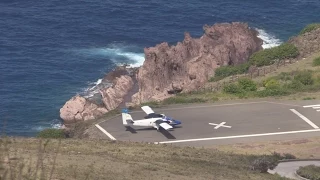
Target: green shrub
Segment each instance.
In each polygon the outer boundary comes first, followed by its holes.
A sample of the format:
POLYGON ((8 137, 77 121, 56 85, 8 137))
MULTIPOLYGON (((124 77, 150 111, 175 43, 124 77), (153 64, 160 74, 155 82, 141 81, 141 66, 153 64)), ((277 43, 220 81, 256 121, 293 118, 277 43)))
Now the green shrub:
POLYGON ((308 25, 303 29, 301 30, 299 34, 301 35, 305 33, 310 32, 316 29, 320 28, 320 23, 313 23, 308 25))
POLYGON ((294 80, 300 81, 303 85, 312 85, 314 84, 314 80, 312 76, 312 71, 306 70, 302 71, 301 71, 294 76, 294 80))
POLYGON ((236 84, 234 83, 230 83, 232 84, 229 84, 223 87, 223 91, 226 93, 231 94, 237 94, 242 92, 241 88, 236 84))
POLYGON ((42 138, 66 138, 66 136, 63 130, 61 129, 57 129, 49 128, 51 129, 47 129, 40 131, 37 135, 37 137, 42 138))
POLYGON ((163 104, 178 104, 193 103, 202 103, 207 102, 207 100, 200 98, 190 98, 175 96, 177 97, 172 97, 168 98, 163 101, 163 104))
POLYGON ((318 57, 314 59, 313 62, 313 66, 320 66, 320 57, 318 57))
POLYGON ((244 63, 242 64, 231 66, 222 66, 216 69, 215 72, 215 76, 210 78, 210 80, 211 82, 220 80, 226 77, 238 74, 242 74, 247 72, 250 66, 250 64, 248 63, 244 63))
POLYGON ((292 80, 292 74, 288 72, 281 72, 280 74, 275 77, 275 79, 281 80, 284 81, 292 80))
POLYGON ((299 54, 299 52, 297 48, 292 44, 286 43, 284 43, 279 46, 267 49, 262 50, 255 53, 250 56, 249 61, 250 63, 255 65, 259 67, 262 66, 270 65, 275 63, 276 60, 281 60, 289 58, 294 58, 298 56, 299 54))
POLYGON ((253 80, 246 78, 242 78, 238 80, 238 85, 241 90, 248 91, 255 91, 257 90, 257 86, 255 82, 253 80))
POLYGON ((280 87, 280 83, 275 79, 273 78, 272 78, 268 79, 268 80, 264 82, 264 87, 266 87, 266 89, 278 89, 280 87))
POLYGON ((291 82, 287 85, 286 84, 286 88, 288 88, 294 90, 298 90, 298 91, 303 89, 304 87, 304 86, 301 82, 297 80, 294 80, 291 82))
POLYGON ((255 94, 255 96, 260 97, 278 96, 283 96, 291 94, 292 93, 288 90, 283 88, 278 87, 280 88, 274 89, 266 89, 261 91, 257 91, 255 94))
POLYGON ((319 166, 311 165, 307 165, 309 166, 299 167, 298 171, 297 169, 297 174, 301 176, 302 177, 312 180, 320 180, 320 168, 319 166))

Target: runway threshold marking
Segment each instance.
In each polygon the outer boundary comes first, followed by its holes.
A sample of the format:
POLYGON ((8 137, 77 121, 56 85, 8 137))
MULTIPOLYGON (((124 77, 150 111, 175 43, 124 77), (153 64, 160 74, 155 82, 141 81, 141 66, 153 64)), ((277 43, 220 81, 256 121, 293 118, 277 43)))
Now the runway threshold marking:
POLYGON ((155 142, 155 144, 159 144, 174 143, 187 142, 200 141, 213 140, 228 139, 245 138, 251 137, 268 136, 277 135, 294 134, 300 133, 315 132, 320 132, 320 129, 312 129, 310 130, 291 131, 282 132, 270 133, 256 134, 242 135, 233 136, 217 137, 207 138, 191 139, 181 140, 169 141, 155 142))
POLYGON ((110 139, 115 140, 116 140, 113 136, 100 126, 101 125, 95 124, 96 127, 109 137, 110 139))
POLYGON ((294 109, 290 109, 290 110, 302 119, 310 125, 315 129, 319 129, 320 128, 307 118, 294 109))

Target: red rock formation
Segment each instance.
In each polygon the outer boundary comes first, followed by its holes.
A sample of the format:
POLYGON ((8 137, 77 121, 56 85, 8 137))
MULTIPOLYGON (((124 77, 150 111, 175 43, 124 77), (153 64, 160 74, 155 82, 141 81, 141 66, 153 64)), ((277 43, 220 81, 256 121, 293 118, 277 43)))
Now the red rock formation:
POLYGON ((116 78, 114 81, 113 87, 108 88, 103 90, 100 90, 100 92, 102 96, 103 104, 104 102, 105 106, 109 111, 114 109, 117 108, 122 101, 125 96, 130 90, 133 86, 134 85, 133 81, 131 77, 127 75, 123 75, 121 76, 116 78))
POLYGON ((184 92, 193 90, 204 85, 210 77, 214 75, 214 69, 222 65, 239 64, 247 61, 250 55, 255 52, 262 49, 262 40, 257 37, 257 32, 249 28, 246 23, 224 23, 211 26, 206 25, 203 27, 205 34, 198 39, 192 38, 189 33, 185 33, 183 42, 178 42, 176 46, 169 46, 168 43, 162 43, 154 47, 144 48, 145 57, 145 61, 143 65, 139 70, 137 77, 139 85, 139 92, 132 97, 134 103, 139 103, 154 100, 161 100, 171 96, 169 92, 176 91, 180 91, 184 92))
POLYGON ((102 98, 104 105, 103 107, 91 102, 83 97, 78 95, 73 97, 68 101, 65 104, 60 110, 60 116, 62 120, 63 118, 65 124, 72 123, 79 121, 83 121, 95 119, 100 117, 104 114, 111 110, 115 109, 122 101, 124 97, 129 91, 133 87, 133 82, 131 77, 127 75, 123 75, 119 77, 116 77, 114 81, 112 86, 105 89, 101 90, 102 98))
POLYGON ((68 101, 65 104, 60 110, 60 116, 64 121, 65 124, 77 122, 75 121, 81 121, 93 119, 99 117, 109 111, 107 109, 103 107, 99 107, 99 106, 95 104, 90 102, 83 97, 82 97, 78 95, 73 97, 68 101))

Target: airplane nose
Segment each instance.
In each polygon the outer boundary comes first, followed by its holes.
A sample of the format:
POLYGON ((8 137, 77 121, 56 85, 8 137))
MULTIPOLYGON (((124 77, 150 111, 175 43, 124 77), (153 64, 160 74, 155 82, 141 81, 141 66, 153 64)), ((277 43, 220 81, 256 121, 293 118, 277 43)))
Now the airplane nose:
POLYGON ((181 124, 181 121, 177 120, 175 120, 175 122, 177 125, 181 124))

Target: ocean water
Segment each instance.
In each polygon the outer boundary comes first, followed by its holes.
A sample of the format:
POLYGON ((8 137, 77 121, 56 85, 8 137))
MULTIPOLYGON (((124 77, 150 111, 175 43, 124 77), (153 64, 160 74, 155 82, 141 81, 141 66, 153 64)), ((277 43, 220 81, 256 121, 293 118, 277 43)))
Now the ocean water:
POLYGON ((0 0, 0 132, 17 136, 34 136, 38 132, 47 127, 59 127, 59 110, 68 99, 77 94, 91 95, 103 76, 118 64, 126 62, 134 66, 140 66, 144 60, 143 48, 153 46, 164 41, 174 44, 183 40, 184 32, 189 31, 193 37, 199 37, 203 34, 202 25, 207 24, 211 25, 215 23, 236 21, 247 22, 250 26, 258 29, 260 37, 265 41, 264 48, 276 46, 287 40, 291 36, 295 35, 307 24, 320 21, 320 0, 271 0, 267 1, 243 0, 214 1, 204 0, 169 1, 165 2, 153 0, 143 2, 139 1, 119 0, 115 1, 105 0, 83 0, 79 1, 71 0, 32 1, 27 0, 0 0))

